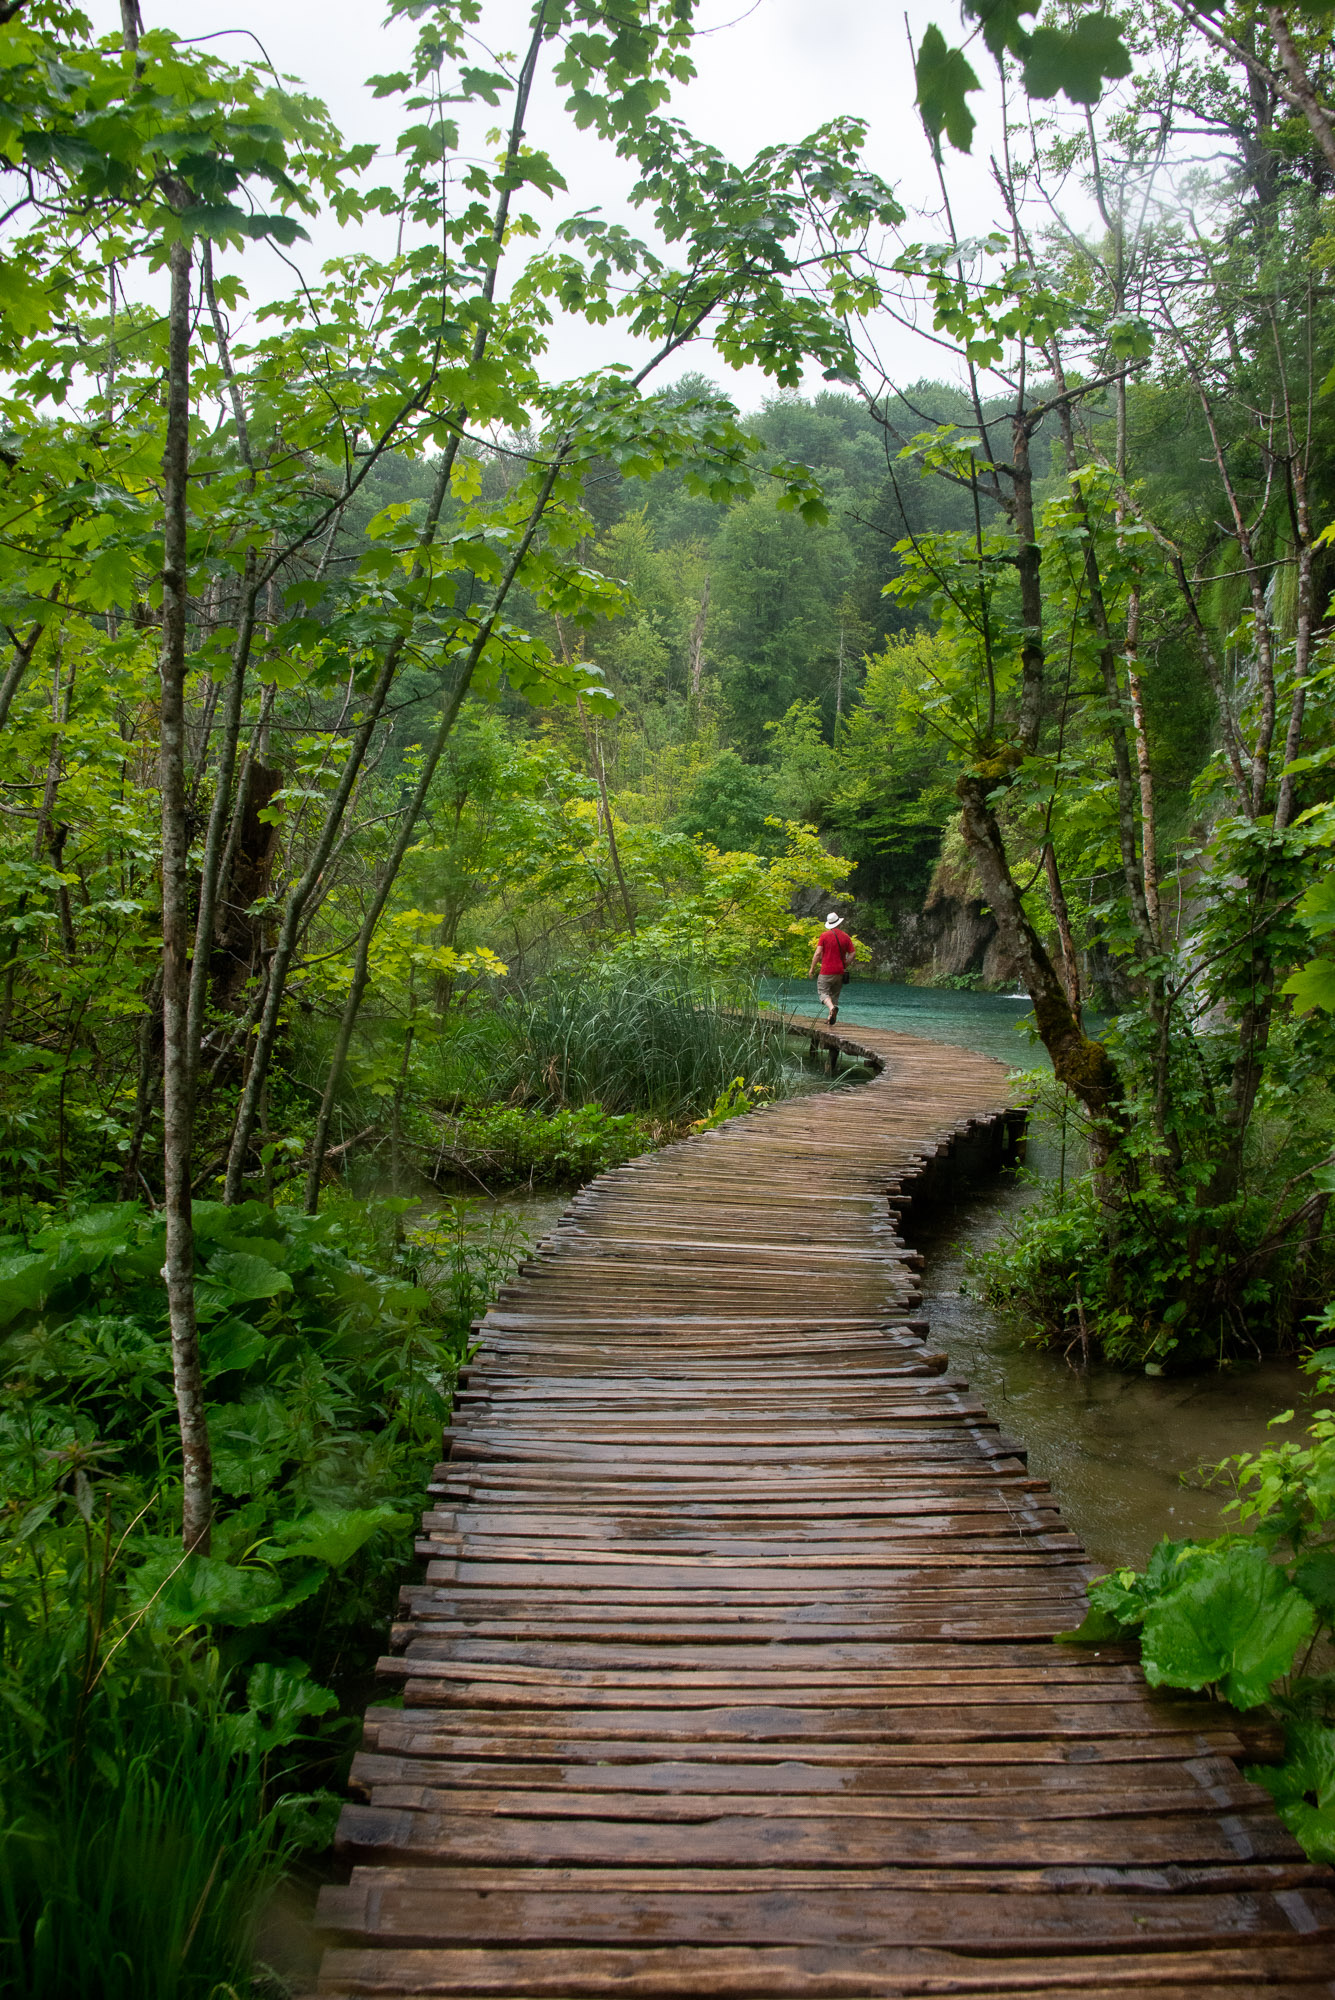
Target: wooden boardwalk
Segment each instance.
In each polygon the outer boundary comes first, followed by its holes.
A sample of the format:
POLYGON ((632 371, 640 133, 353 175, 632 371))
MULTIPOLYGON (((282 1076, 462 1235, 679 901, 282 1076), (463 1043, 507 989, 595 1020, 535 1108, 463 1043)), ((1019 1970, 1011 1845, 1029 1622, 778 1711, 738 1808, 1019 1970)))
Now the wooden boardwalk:
POLYGON ((324 1891, 321 1994, 573 2000, 573 1996, 1057 1996, 1314 2000, 1335 1995, 1335 1900, 1233 1760, 1246 1752, 1229 1713, 1202 1701, 1154 1696, 1127 1654, 1053 1647, 1051 1635, 1078 1622, 1087 1570, 1044 1485, 924 1340, 913 1258, 898 1235, 896 1210, 954 1148, 983 1166, 1007 1137, 1004 1071, 983 1057, 909 1037, 856 1029, 846 1038, 883 1062, 875 1082, 843 1094, 789 1101, 638 1161, 592 1184, 487 1316, 424 1521, 426 1580, 408 1590, 391 1660, 404 1705, 371 1709, 340 1831, 351 1882, 324 1891))

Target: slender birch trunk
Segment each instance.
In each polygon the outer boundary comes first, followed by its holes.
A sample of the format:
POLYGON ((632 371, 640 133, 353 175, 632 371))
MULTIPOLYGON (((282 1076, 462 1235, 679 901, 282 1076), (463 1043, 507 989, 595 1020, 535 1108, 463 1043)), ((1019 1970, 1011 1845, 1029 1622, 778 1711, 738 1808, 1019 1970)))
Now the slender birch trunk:
POLYGON ((630 934, 635 935, 636 927, 634 910, 620 860, 601 751, 582 699, 576 695, 576 707, 585 737, 592 773, 597 783, 611 862, 618 883, 624 912, 630 934))
POLYGON ((689 701, 698 707, 702 689, 704 645, 707 627, 711 592, 711 578, 706 574, 700 603, 691 632, 688 692, 689 701))
MULTIPOLYGON (((193 1074, 197 1076, 208 992, 211 951, 225 854, 230 847, 229 828, 232 823, 232 789, 236 771, 244 706, 245 684, 254 637, 260 583, 258 546, 252 539, 246 547, 229 675, 223 702, 222 738, 202 861, 190 983, 188 1035, 193 1074)), ((215 293, 211 246, 205 243, 202 264, 203 284, 235 422, 239 455, 248 472, 248 491, 254 492, 256 478, 244 400, 233 366, 227 334, 215 293)), ((239 798, 236 809, 238 820, 242 807, 239 798)))
MULTIPOLYGON (((1123 696, 1117 664, 1117 651, 1103 590, 1102 573, 1094 540, 1094 527, 1079 477, 1073 424, 1068 403, 1062 403, 1060 418, 1072 504, 1084 527, 1084 583, 1092 623, 1097 634, 1100 671, 1103 680, 1116 784, 1118 833, 1124 883, 1142 957, 1152 954, 1156 940, 1147 909, 1144 873, 1137 840, 1136 793, 1127 741, 1123 696)), ((1143 828, 1139 848, 1144 846, 1143 828)))
POLYGON ((1125 620, 1124 655, 1126 661, 1132 730, 1135 749, 1141 812, 1141 861, 1144 901, 1152 944, 1162 948, 1161 910, 1156 846, 1157 837, 1154 781, 1150 758, 1140 677, 1139 638, 1141 610, 1141 593, 1137 584, 1130 592, 1125 620))
POLYGON ((193 1071, 197 1071, 208 991, 210 960, 223 860, 232 811, 232 793, 242 722, 246 674, 255 626, 257 551, 253 544, 246 551, 239 622, 223 704, 222 740, 201 868, 188 1001, 188 1040, 193 1071))
POLYGON ((1041 550, 1037 540, 1028 419, 1022 413, 1013 420, 1011 481, 1013 493, 1012 525, 1017 544, 1015 563, 1019 582, 1022 624, 1021 653, 1021 688, 1018 742, 1025 755, 1032 755, 1037 746, 1043 713, 1045 665, 1041 571, 1041 550))
POLYGON ((175 1392, 182 1440, 183 1540, 187 1551, 208 1552, 213 1502, 213 1481, 195 1310, 191 1183, 194 1067, 189 1036, 190 965, 189 858, 186 819, 186 720, 187 510, 191 254, 187 243, 177 240, 169 251, 170 284, 168 390, 164 477, 163 631, 161 657, 160 781, 162 834, 162 957, 165 1264, 175 1392))
MULTIPOLYGON (((1144 900, 1153 947, 1162 951, 1163 943, 1157 853, 1157 821, 1153 773, 1150 760, 1140 677, 1140 637, 1142 596, 1138 575, 1129 590, 1125 620, 1123 649, 1126 664, 1132 728, 1141 806, 1141 845, 1144 900)), ((1125 497, 1128 457, 1127 391, 1125 374, 1118 381, 1116 393, 1116 468, 1118 481, 1117 524, 1119 547, 1125 549, 1126 502, 1125 497)), ((1161 1026, 1166 1036, 1166 1017, 1161 1026)), ((1119 309, 1123 301, 1119 291, 1119 309)))

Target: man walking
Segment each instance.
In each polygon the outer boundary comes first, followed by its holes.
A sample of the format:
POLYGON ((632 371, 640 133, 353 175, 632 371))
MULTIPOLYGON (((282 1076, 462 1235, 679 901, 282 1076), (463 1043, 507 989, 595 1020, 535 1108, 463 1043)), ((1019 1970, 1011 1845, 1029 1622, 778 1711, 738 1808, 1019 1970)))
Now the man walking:
POLYGON ((816 976, 818 995, 827 1012, 829 1025, 833 1027, 838 1017, 838 1000, 849 967, 856 958, 856 946, 853 939, 841 926, 841 919, 837 913, 830 913, 825 920, 825 927, 816 943, 810 967, 810 976, 816 976))

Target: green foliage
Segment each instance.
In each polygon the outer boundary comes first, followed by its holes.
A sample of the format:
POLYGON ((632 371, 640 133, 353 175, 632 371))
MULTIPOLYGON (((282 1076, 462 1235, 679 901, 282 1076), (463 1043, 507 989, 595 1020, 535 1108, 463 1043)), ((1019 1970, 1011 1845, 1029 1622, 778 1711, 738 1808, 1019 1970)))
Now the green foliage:
POLYGON ((680 830, 724 852, 747 852, 773 856, 783 848, 783 831, 777 820, 777 801, 775 784, 769 772, 744 763, 734 750, 723 750, 696 778, 675 821, 680 830))
MULTIPOLYGON (((1329 1164, 1335 1115, 1329 1092, 1329 1030, 1324 1021, 1282 1024, 1269 1041, 1260 1072, 1241 1185, 1222 1187, 1218 1183, 1219 1101, 1227 1086, 1232 1040, 1178 1018, 1163 1032, 1129 1012, 1104 1031, 1132 1084, 1126 1134, 1110 1154, 1100 1180, 1084 1170, 1046 1187, 1006 1238, 978 1263, 982 1291, 994 1304, 1023 1318, 1031 1336, 1068 1349, 1077 1341, 1120 1366, 1181 1369, 1298 1346, 1306 1323, 1326 1302, 1335 1267, 1323 1226, 1332 1178, 1329 1164), (1156 1074, 1168 1076, 1167 1143, 1156 1132, 1156 1074)), ((1071 1158, 1087 1159, 1088 1125, 1068 1091, 1038 1082, 1039 1096, 1068 1129, 1071 1158)), ((1232 917, 1216 908, 1207 919, 1227 937, 1232 917)))
MULTIPOLYGON (((109 1509, 134 1521, 118 1583, 129 1614, 162 1634, 202 1627, 298 1629, 318 1609, 317 1674, 329 1671, 398 1566, 398 1549, 445 1414, 477 1293, 471 1279, 460 1310, 460 1268, 441 1270, 426 1243, 391 1245, 390 1216, 310 1218, 251 1202, 233 1208, 201 1203, 195 1212, 200 1249, 198 1309, 220 1509, 211 1553, 182 1560, 170 1534, 175 1480, 171 1359, 161 1284, 162 1224, 129 1205, 100 1209, 39 1231, 7 1257, 0 1278, 6 1389, 0 1411, 0 1479, 33 1531, 58 1517, 62 1478, 104 1480, 109 1509)), ((54 1559, 39 1537, 22 1543, 28 1591, 54 1559)))
POLYGON ((692 1131, 707 1132, 757 1108, 772 1094, 768 1085, 749 1083, 740 1075, 733 1078, 721 1092, 705 1116, 692 1122, 692 1131))
POLYGON ((866 662, 866 678, 841 734, 829 819, 857 860, 856 886, 860 895, 922 895, 940 850, 943 829, 957 806, 944 740, 933 724, 933 698, 950 667, 951 651, 943 637, 921 633, 892 639, 866 662))
MULTIPOLYGON (((1091 1587, 1091 1612, 1069 1641, 1100 1644, 1113 1637, 1138 1635, 1146 1675, 1153 1685, 1210 1690, 1243 1710, 1268 1704, 1285 1724, 1285 1758, 1278 1767, 1255 1767, 1247 1775, 1270 1790, 1286 1823, 1312 1859, 1335 1859, 1335 1677, 1307 1671, 1317 1646, 1335 1636, 1335 1410, 1322 1406, 1311 1413, 1305 1443, 1288 1442, 1224 1461, 1213 1474, 1233 1491, 1226 1508, 1249 1533, 1230 1533, 1212 1542, 1160 1542, 1145 1573, 1117 1570, 1091 1587)), ((1335 1347, 1313 1353, 1306 1364, 1322 1395, 1335 1395, 1335 1347)), ((1277 1427, 1294 1421, 1291 1410, 1273 1421, 1277 1427)), ((1323 1331, 1335 1324, 1332 1310, 1323 1331)))
POLYGON ((698 972, 704 988, 738 980, 744 990, 761 970, 805 971, 810 949, 810 926, 792 915, 797 892, 818 884, 824 893, 836 892, 850 871, 848 860, 828 849, 809 825, 783 822, 784 848, 772 858, 746 852, 722 852, 701 842, 687 844, 673 894, 658 897, 634 936, 617 944, 617 966, 637 969, 652 980, 664 967, 698 972))
POLYGON ((16 1645, 8 1633, 0 1727, 0 1987, 18 2000, 76 1993, 90 2000, 210 2000, 221 1991, 249 1992, 257 1913, 299 1851, 327 1841, 336 1800, 287 1789, 299 1737, 334 1698, 308 1681, 302 1668, 261 1664, 251 1669, 241 1708, 228 1706, 226 1683, 203 1668, 137 1648, 138 1676, 123 1661, 72 1702, 74 1678, 50 1628, 16 1645))
MULTIPOLYGON (((1067 24, 1048 20, 1033 30, 1024 28, 1022 17, 1038 13, 1037 5, 1015 0, 964 0, 963 14, 978 23, 987 49, 999 63, 1008 54, 1019 64, 1023 88, 1031 98, 1050 99, 1061 93, 1075 104, 1092 106, 1100 100, 1107 81, 1127 76, 1132 67, 1117 17, 1097 9, 1078 13, 1067 24)), ((917 103, 923 123, 938 151, 942 132, 958 150, 968 153, 976 121, 966 105, 967 95, 981 87, 962 50, 949 48, 936 24, 928 24, 916 58, 917 103)))
MULTIPOLYGON (((448 1173, 468 1183, 492 1189, 517 1185, 553 1184, 574 1187, 652 1147, 660 1130, 638 1115, 608 1113, 595 1101, 545 1112, 513 1104, 472 1107, 442 1124, 433 1170, 437 1177, 448 1173)), ((526 1046, 522 1068, 539 1054, 526 1046)), ((565 1081, 573 1088, 584 1086, 566 1070, 565 1081)))
POLYGON ((396 1584, 470 1329, 526 1246, 514 1219, 459 1202, 407 1224, 409 1203, 344 1204, 318 1219, 251 1203, 197 1205, 202 1341, 218 1492, 212 1553, 182 1558, 177 1535, 179 1466, 161 1279, 162 1223, 132 1204, 104 1205, 9 1239, 0 1268, 0 1503, 5 1523, 0 1578, 0 1989, 20 1995, 212 1996, 221 1981, 245 1990, 259 1905, 299 1849, 327 1841, 334 1802, 321 1791, 339 1761, 396 1584))
POLYGON ((918 108, 924 124, 939 152, 939 139, 943 132, 957 151, 969 152, 976 121, 967 104, 967 95, 982 88, 962 49, 949 49, 941 30, 932 22, 925 31, 914 62, 918 108))
POLYGON ((1142 1626, 1142 1657, 1150 1684, 1198 1689, 1216 1685, 1224 1699, 1245 1710, 1264 1702, 1274 1681, 1289 1672, 1298 1650, 1312 1638, 1317 1614, 1302 1593, 1289 1583, 1260 1547, 1233 1544, 1149 1605, 1142 1626))

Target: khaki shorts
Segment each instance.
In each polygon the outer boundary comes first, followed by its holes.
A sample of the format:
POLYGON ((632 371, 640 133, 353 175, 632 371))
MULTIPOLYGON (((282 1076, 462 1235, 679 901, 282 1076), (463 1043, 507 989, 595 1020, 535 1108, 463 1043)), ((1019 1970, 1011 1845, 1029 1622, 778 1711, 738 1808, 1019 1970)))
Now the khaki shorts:
POLYGON ((817 992, 820 997, 827 997, 837 1001, 845 980, 843 975, 820 974, 817 979, 817 992))

